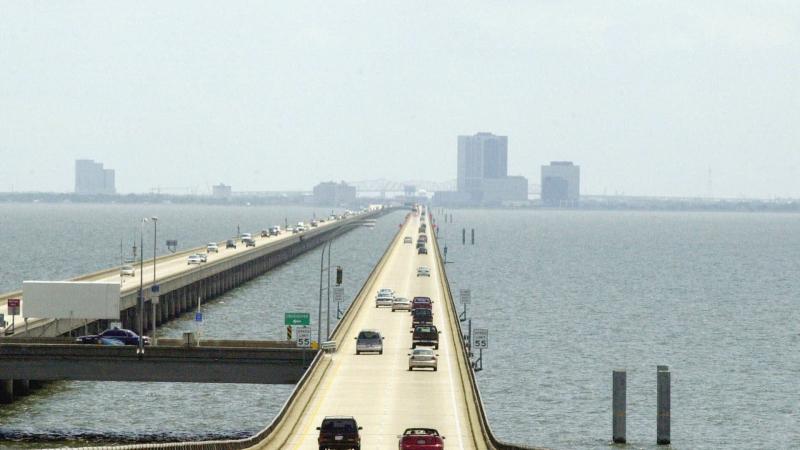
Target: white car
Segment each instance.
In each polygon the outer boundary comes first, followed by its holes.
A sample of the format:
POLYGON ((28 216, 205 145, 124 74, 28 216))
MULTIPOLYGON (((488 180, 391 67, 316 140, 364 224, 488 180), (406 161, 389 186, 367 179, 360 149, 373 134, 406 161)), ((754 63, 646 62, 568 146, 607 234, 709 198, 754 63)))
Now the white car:
POLYGON ((213 242, 207 244, 207 253, 217 253, 219 252, 219 248, 217 243, 213 242))
POLYGON ((417 272, 417 277, 424 276, 426 277, 430 277, 430 268, 425 266, 419 266, 417 272))
POLYGON ((252 239, 252 234, 250 233, 242 233, 240 237, 240 240, 243 241, 252 239))
POLYGON ((395 298, 393 294, 378 294, 376 297, 376 308, 380 307, 381 306, 387 306, 392 307, 394 298, 395 298))
POLYGON ((386 288, 382 288, 377 291, 377 295, 390 295, 394 296, 394 292, 392 289, 386 288))
POLYGON ((198 253, 196 254, 200 259, 202 263, 203 263, 207 262, 208 254, 206 253, 198 253))
POLYGON ((124 265, 121 267, 120 274, 122 276, 135 276, 135 269, 133 265, 124 265))
POLYGON ((433 350, 425 348, 417 348, 412 351, 412 353, 408 354, 409 358, 408 369, 410 371, 415 368, 431 368, 436 372, 438 367, 437 355, 433 350))
POLYGON ((201 255, 197 254, 193 254, 188 257, 187 261, 187 265, 200 264, 202 263, 201 255))
POLYGON ((398 297, 393 299, 392 304, 392 311, 402 310, 411 311, 411 301, 406 298, 398 297))

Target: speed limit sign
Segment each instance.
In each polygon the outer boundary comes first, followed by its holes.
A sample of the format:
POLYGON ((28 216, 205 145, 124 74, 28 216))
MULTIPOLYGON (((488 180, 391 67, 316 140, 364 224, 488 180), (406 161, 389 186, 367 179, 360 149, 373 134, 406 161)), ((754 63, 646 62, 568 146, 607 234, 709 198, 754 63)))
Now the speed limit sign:
POLYGON ((300 327, 296 327, 294 330, 296 338, 296 344, 298 348, 311 348, 311 329, 305 325, 300 327))
POLYGON ((488 348, 488 329, 481 329, 477 328, 473 330, 473 349, 484 349, 488 348))

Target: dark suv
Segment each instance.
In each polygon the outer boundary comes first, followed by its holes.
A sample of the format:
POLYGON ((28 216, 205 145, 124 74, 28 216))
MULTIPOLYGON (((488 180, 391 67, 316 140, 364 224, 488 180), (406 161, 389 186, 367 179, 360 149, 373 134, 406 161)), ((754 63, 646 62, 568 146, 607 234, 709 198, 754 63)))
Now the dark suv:
POLYGON ((412 311, 412 327, 416 327, 420 325, 429 325, 433 323, 433 314, 431 309, 427 309, 417 308, 412 311))
POLYGON ((415 349, 418 345, 425 346, 432 346, 436 349, 438 349, 439 337, 440 332, 437 330, 436 326, 430 325, 422 325, 420 326, 416 326, 412 332, 412 349, 415 349))
POLYGON ((316 429, 320 431, 318 439, 319 450, 332 449, 349 449, 360 450, 361 441, 359 431, 363 428, 358 426, 354 417, 348 416, 328 416, 323 419, 321 426, 316 429))

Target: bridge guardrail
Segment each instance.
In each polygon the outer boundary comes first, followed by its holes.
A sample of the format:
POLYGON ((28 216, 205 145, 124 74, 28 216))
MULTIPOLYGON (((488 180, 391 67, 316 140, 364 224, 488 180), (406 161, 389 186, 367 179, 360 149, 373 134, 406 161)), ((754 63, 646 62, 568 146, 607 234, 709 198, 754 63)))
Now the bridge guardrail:
MULTIPOLYGON (((457 347, 457 358, 470 369, 461 374, 464 388, 471 392, 465 392, 465 396, 471 396, 476 406, 476 411, 467 411, 476 414, 479 421, 477 429, 481 431, 483 441, 490 444, 492 448, 499 450, 545 450, 544 448, 508 443, 497 439, 491 429, 480 392, 471 363, 468 351, 463 338, 463 333, 445 269, 442 257, 436 236, 436 227, 431 227, 432 240, 437 256, 437 265, 441 274, 440 281, 447 298, 445 303, 450 312, 451 331, 454 342, 457 347)), ((471 428, 475 430, 476 426, 471 428)))

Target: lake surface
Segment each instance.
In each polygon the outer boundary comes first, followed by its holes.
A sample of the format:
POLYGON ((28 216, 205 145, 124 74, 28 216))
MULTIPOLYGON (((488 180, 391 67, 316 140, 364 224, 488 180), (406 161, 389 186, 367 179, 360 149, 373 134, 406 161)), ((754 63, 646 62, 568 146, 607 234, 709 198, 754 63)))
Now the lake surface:
MULTIPOLYGON (((630 448, 655 448, 655 365, 668 365, 672 373, 672 448, 680 449, 757 448, 773 449, 800 448, 800 315, 797 308, 800 289, 800 215, 782 214, 495 210, 452 210, 454 224, 440 222, 440 243, 448 246, 448 274, 454 294, 462 287, 473 290, 468 312, 475 328, 489 328, 490 348, 484 352, 484 370, 476 374, 493 429, 500 439, 561 449, 610 448, 612 369, 628 370, 628 439, 630 448), (468 244, 471 228, 475 229, 476 245, 468 244), (466 228, 467 244, 461 244, 461 228, 466 228)), ((3 448, 30 448, 46 444, 12 442, 30 435, 49 436, 60 445, 77 445, 104 435, 103 442, 245 436, 269 423, 293 387, 201 384, 60 382, 0 410, 0 430, 3 448)), ((0 291, 18 290, 23 279, 62 279, 119 264, 121 238, 128 254, 141 217, 159 216, 159 241, 176 238, 183 248, 233 236, 237 229, 254 232, 274 223, 295 222, 331 213, 325 208, 162 205, 34 205, 0 204, 0 291)), ((284 311, 307 310, 315 317, 318 299, 318 248, 206 304, 204 337, 274 339, 282 337, 284 311)), ((344 266, 346 299, 356 294, 403 219, 400 211, 379 220, 375 229, 360 228, 334 241, 332 264, 344 266)), ((195 327, 189 315, 162 328, 159 335, 173 337, 195 327)), ((145 233, 146 256, 152 253, 152 223, 145 233)))

